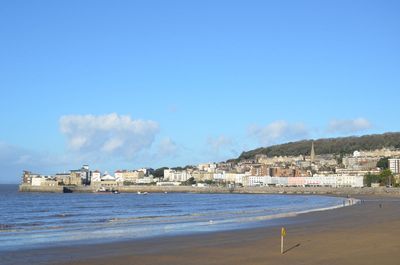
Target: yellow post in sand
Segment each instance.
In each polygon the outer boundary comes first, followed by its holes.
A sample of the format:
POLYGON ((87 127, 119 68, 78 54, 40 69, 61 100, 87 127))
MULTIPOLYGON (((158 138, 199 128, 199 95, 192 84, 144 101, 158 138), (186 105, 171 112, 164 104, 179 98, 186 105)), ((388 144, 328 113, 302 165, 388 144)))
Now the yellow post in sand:
POLYGON ((286 230, 283 226, 281 229, 281 254, 285 253, 284 252, 284 238, 286 235, 286 230))

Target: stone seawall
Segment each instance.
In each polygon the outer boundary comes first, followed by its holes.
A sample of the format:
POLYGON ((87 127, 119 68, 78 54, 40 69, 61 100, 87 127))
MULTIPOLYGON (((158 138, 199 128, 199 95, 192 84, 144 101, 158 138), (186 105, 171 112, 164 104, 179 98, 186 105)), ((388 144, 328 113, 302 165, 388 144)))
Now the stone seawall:
POLYGON ((25 185, 23 184, 19 186, 19 191, 22 192, 38 192, 55 193, 63 193, 64 188, 61 186, 37 186, 25 185))
MULTIPOLYGON (((340 188, 318 187, 239 187, 232 189, 234 190, 224 187, 202 187, 180 186, 151 186, 140 185, 136 186, 129 186, 113 187, 121 193, 135 193, 139 192, 158 193, 231 193, 254 194, 312 194, 345 196, 350 195, 366 195, 391 196, 400 197, 400 188, 388 188, 384 187, 374 188, 340 188)), ((19 189, 22 192, 68 192, 87 193, 96 192, 96 188, 89 186, 75 186, 61 187, 63 186, 52 187, 21 185, 19 189)))

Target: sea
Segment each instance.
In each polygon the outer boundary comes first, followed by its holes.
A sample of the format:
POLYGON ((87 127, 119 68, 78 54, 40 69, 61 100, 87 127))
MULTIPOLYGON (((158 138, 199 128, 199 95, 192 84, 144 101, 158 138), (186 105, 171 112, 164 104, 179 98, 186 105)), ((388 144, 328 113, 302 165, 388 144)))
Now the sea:
POLYGON ((293 216, 301 213, 313 211, 326 210, 343 206, 343 198, 320 196, 288 195, 242 194, 205 194, 183 193, 158 193, 146 194, 124 193, 117 194, 107 193, 24 193, 18 192, 18 185, 0 185, 0 251, 11 251, 69 245, 101 243, 165 236, 239 229, 270 225, 280 218, 293 216))

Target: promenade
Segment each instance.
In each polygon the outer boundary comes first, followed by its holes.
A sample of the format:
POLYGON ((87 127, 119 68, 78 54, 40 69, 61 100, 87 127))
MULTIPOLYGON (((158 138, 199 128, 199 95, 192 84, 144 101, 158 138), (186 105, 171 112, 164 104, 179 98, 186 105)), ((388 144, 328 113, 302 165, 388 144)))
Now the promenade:
MULTIPOLYGON (((114 189, 124 193, 135 193, 139 192, 158 193, 209 193, 247 193, 251 194, 255 193, 260 194, 287 194, 324 195, 349 196, 366 195, 389 196, 400 197, 400 188, 372 187, 357 188, 343 187, 338 188, 324 187, 238 187, 232 188, 216 186, 201 187, 183 186, 158 186, 138 185, 136 186, 126 186, 114 187, 114 189)), ((21 184, 19 188, 20 192, 53 192, 62 193, 64 189, 62 186, 49 187, 25 185, 21 184)), ((82 192, 91 193, 96 192, 96 189, 90 186, 67 186, 66 189, 72 192, 82 192)))

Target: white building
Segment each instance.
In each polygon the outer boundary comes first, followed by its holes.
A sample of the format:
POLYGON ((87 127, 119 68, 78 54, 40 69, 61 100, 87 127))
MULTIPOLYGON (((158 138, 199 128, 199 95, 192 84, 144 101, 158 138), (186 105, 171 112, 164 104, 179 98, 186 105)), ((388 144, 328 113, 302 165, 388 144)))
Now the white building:
POLYGON ((280 186, 288 186, 288 177, 271 177, 271 181, 270 185, 273 184, 271 185, 280 186))
POLYGON ((164 172, 164 181, 177 182, 184 182, 191 178, 192 176, 190 173, 185 170, 183 171, 178 171, 170 169, 165 169, 164 172))
POLYGON ((226 177, 225 172, 221 172, 223 173, 214 173, 213 175, 213 179, 216 181, 226 181, 226 177))
POLYGON ((333 175, 315 175, 312 177, 306 177, 305 179, 307 183, 307 185, 312 186, 332 187, 336 187, 337 185, 337 176, 333 175))
POLYGON ((98 171, 93 171, 91 176, 91 180, 92 182, 96 182, 101 181, 101 173, 98 171))
POLYGON ((152 169, 148 168, 141 168, 136 170, 139 172, 143 172, 144 175, 147 176, 151 174, 152 173, 152 169))
POLYGON ((363 187, 364 185, 364 178, 363 176, 359 176, 341 175, 337 175, 336 178, 336 183, 337 187, 363 187))
POLYGON ((238 184, 243 184, 244 182, 245 174, 236 174, 235 179, 235 183, 238 184))
POLYGON ((209 173, 214 173, 216 171, 217 165, 214 163, 203 163, 205 164, 200 164, 196 167, 201 171, 205 171, 209 173))
POLYGON ((38 177, 33 177, 31 181, 32 181, 31 184, 33 186, 41 186, 42 183, 45 179, 43 177, 37 176, 38 177))
POLYGON ((364 187, 364 177, 362 176, 344 175, 316 175, 312 177, 281 177, 259 176, 245 176, 243 179, 243 186, 267 186, 271 185, 276 186, 289 186, 312 187, 364 187))
POLYGON ((122 170, 119 170, 115 171, 114 175, 117 180, 118 181, 125 182, 132 182, 132 183, 136 182, 137 179, 145 177, 145 173, 142 171, 136 170, 138 171, 133 170, 133 171, 122 170))
POLYGON ((272 178, 269 176, 247 176, 243 177, 243 185, 246 186, 266 186, 272 183, 272 178))
POLYGON ((151 175, 149 176, 137 179, 136 182, 136 184, 149 184, 153 182, 154 182, 153 176, 151 175))
POLYGON ((181 182, 173 182, 167 181, 169 182, 162 181, 164 182, 157 182, 156 185, 159 186, 177 186, 181 185, 181 182))
POLYGON ((399 174, 400 172, 400 159, 396 158, 398 159, 389 159, 389 168, 393 174, 399 174))
POLYGON ((164 181, 169 181, 174 178, 174 176, 175 170, 168 169, 164 169, 164 181))
POLYGON ((116 178, 106 173, 101 177, 101 181, 116 181, 116 178))
POLYGON ((37 176, 32 178, 32 186, 58 186, 58 182, 51 176, 37 176))

